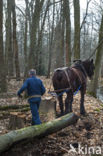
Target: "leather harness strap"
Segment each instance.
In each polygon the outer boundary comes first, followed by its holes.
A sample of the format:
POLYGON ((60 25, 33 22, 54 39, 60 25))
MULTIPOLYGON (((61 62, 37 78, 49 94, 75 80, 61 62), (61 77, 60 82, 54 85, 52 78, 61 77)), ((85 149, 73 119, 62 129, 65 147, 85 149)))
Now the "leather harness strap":
MULTIPOLYGON (((76 74, 78 76, 81 83, 82 85, 82 79, 77 71, 79 69, 77 69, 73 67, 72 68, 72 69, 76 74)), ((85 78, 84 74, 83 75, 85 78)), ((86 74, 86 76, 87 76, 87 75, 86 74)))
POLYGON ((66 70, 66 68, 64 71, 66 76, 71 89, 72 89, 70 81, 70 79, 66 70))
POLYGON ((78 76, 81 83, 82 85, 82 80, 78 72, 77 73, 77 68, 76 70, 73 66, 72 69, 76 74, 78 76))

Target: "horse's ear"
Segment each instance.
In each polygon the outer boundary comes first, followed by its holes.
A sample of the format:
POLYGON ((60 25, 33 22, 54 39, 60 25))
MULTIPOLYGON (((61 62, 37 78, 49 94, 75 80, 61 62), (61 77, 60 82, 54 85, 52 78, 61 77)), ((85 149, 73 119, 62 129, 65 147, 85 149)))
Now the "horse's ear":
POLYGON ((93 63, 93 59, 91 59, 91 63, 93 63))

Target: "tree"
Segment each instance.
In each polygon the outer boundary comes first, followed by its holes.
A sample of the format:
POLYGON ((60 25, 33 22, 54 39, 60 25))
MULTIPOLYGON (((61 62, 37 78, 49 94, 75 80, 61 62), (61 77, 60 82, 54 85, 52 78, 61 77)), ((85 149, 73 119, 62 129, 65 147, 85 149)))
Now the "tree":
MULTIPOLYGON (((38 62, 37 66, 38 64, 37 68, 38 74, 42 74, 43 72, 42 73, 43 67, 42 69, 43 64, 42 59, 42 51, 41 53, 42 49, 42 45, 43 33, 45 23, 46 19, 46 17, 50 4, 49 6, 50 1, 48 0, 46 6, 44 15, 43 20, 41 24, 41 28, 39 32, 38 37, 37 50, 37 58, 38 62)), ((41 18, 42 18, 42 17, 41 16, 41 18)))
POLYGON ((16 21, 16 17, 15 4, 15 0, 12 0, 12 6, 13 20, 13 49, 15 60, 15 64, 16 74, 16 78, 19 79, 20 77, 20 73, 19 62, 18 49, 18 45, 16 31, 16 24, 17 26, 16 21))
POLYGON ((5 70, 6 72, 4 61, 3 45, 3 0, 0 0, 0 92, 6 92, 7 88, 6 81, 6 77, 5 70))
POLYGON ((69 1, 67 0, 62 1, 64 2, 64 6, 62 7, 64 7, 63 12, 64 10, 64 15, 66 23, 66 64, 67 66, 71 64, 71 27, 70 14, 69 1))
POLYGON ((74 4, 74 59, 79 59, 80 57, 80 7, 79 0, 73 0, 74 4))
POLYGON ((98 85, 98 79, 100 75, 101 69, 102 60, 103 56, 103 15, 102 13, 101 26, 100 24, 99 35, 99 40, 98 45, 101 45, 99 46, 98 47, 96 55, 95 66, 95 71, 93 79, 90 86, 91 86, 90 89, 90 93, 96 97, 96 93, 98 85), (101 43, 102 41, 102 45, 101 43))
POLYGON ((40 17, 40 13, 41 13, 44 2, 44 0, 38 1, 40 0, 36 0, 35 3, 34 11, 32 17, 31 31, 30 34, 30 47, 29 58, 28 62, 29 66, 29 68, 35 68, 37 62, 36 57, 36 53, 37 51, 36 46, 37 42, 37 38, 36 34, 37 36, 37 31, 39 24, 40 17))
MULTIPOLYGON (((50 35, 49 42, 49 58, 48 67, 47 78, 51 77, 50 76, 51 65, 52 53, 53 40, 54 34, 54 17, 55 9, 55 5, 53 5, 53 15, 52 24, 52 28, 51 35, 49 34, 50 35)), ((55 0, 52 1, 55 3, 55 0)))
POLYGON ((7 71, 8 70, 7 72, 8 76, 13 76, 13 57, 12 42, 12 32, 11 27, 12 29, 11 22, 11 11, 12 7, 11 9, 12 3, 13 2, 8 0, 7 3, 7 12, 6 27, 6 44, 5 45, 6 49, 5 47, 6 59, 5 57, 6 66, 8 67, 7 71))
POLYGON ((25 0, 26 7, 25 12, 26 16, 25 19, 25 25, 24 38, 24 53, 25 67, 24 71, 25 70, 24 72, 24 76, 27 77, 28 65, 27 61, 28 61, 27 57, 28 59, 27 54, 27 39, 28 25, 28 18, 27 20, 28 16, 28 0, 25 0))
MULTIPOLYGON (((61 4, 60 8, 61 7, 60 11, 60 15, 58 16, 57 14, 56 25, 54 31, 54 37, 53 44, 53 48, 52 52, 53 50, 55 54, 54 53, 55 60, 54 68, 63 67, 66 61, 65 60, 65 21, 64 12, 63 1, 61 1, 60 6, 61 4)), ((57 9, 57 13, 58 15, 58 11, 57 9)), ((54 61, 54 60, 52 61, 53 63, 54 61)))

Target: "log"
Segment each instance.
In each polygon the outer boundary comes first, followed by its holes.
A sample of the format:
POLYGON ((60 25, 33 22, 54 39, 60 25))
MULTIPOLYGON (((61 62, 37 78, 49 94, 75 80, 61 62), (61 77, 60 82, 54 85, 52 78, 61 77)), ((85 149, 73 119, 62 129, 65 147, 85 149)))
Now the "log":
POLYGON ((16 109, 21 109, 26 107, 30 107, 30 105, 28 104, 24 104, 26 105, 8 105, 0 106, 0 110, 2 110, 3 112, 3 110, 16 109))
POLYGON ((0 98, 8 98, 6 97, 10 98, 18 96, 17 95, 17 93, 8 92, 6 93, 0 93, 0 98))
POLYGON ((49 135, 50 134, 54 133, 64 128, 77 122, 78 118, 78 116, 73 113, 70 113, 62 117, 46 123, 44 123, 40 125, 26 127, 21 129, 12 131, 6 134, 0 136, 0 153, 1 153, 6 150, 10 148, 13 144, 24 140, 29 140, 33 138, 37 138, 49 135))
MULTIPOLYGON (((43 110, 43 112, 52 112, 50 111, 55 109, 55 100, 54 99, 49 97, 50 98, 46 98, 42 99, 40 106, 40 111, 43 110)), ((23 105, 19 104, 17 105, 1 105, 0 107, 0 111, 7 110, 15 109, 13 110, 17 109, 21 109, 25 108, 28 109, 26 108, 31 106, 28 104, 21 104, 23 105)))

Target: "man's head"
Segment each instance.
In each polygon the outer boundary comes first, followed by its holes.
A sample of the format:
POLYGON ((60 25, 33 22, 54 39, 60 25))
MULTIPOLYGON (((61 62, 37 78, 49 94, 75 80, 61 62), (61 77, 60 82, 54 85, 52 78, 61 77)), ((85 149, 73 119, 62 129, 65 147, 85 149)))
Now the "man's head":
POLYGON ((35 69, 31 69, 29 72, 29 76, 32 77, 32 76, 36 76, 36 70, 35 69))

